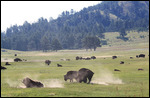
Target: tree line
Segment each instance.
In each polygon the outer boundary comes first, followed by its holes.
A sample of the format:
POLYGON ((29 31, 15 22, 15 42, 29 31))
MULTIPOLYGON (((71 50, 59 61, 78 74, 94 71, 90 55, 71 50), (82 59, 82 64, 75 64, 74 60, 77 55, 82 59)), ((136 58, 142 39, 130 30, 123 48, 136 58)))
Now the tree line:
POLYGON ((25 21, 23 25, 21 26, 14 25, 7 29, 5 32, 1 31, 1 48, 26 51, 37 50, 41 50, 45 51, 50 50, 54 50, 56 51, 62 49, 79 49, 83 48, 88 49, 92 49, 96 50, 96 47, 100 47, 103 43, 104 42, 99 39, 105 39, 104 33, 107 32, 120 32, 120 37, 117 37, 125 41, 129 39, 125 37, 127 35, 126 31, 132 30, 143 31, 149 30, 149 2, 143 1, 142 2, 142 3, 138 1, 132 1, 128 3, 131 5, 135 5, 129 9, 123 9, 126 8, 122 5, 121 7, 119 1, 105 1, 100 4, 86 8, 84 8, 80 11, 76 13, 73 9, 69 12, 70 11, 63 11, 59 16, 57 19, 50 18, 50 20, 44 19, 43 17, 39 18, 37 22, 31 24, 26 21, 25 21), (123 11, 126 10, 126 12, 123 11))

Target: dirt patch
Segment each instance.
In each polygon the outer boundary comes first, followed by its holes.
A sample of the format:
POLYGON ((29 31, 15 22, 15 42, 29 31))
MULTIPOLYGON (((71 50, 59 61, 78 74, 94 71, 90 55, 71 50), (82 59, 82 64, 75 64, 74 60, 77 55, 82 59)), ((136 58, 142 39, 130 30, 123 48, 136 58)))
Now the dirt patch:
POLYGON ((14 59, 8 58, 1 58, 1 62, 14 62, 14 59))

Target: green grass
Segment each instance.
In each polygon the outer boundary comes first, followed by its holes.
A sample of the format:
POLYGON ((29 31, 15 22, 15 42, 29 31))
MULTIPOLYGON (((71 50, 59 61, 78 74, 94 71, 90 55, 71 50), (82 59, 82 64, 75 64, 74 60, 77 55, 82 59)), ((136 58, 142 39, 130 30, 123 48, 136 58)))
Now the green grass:
MULTIPOLYGON (((73 50, 63 50, 56 52, 50 52, 44 53, 41 51, 33 51, 27 52, 21 51, 7 50, 7 52, 2 52, 1 57, 1 61, 2 59, 1 65, 7 67, 7 70, 1 70, 1 96, 4 97, 149 97, 149 55, 148 57, 149 51, 149 43, 132 43, 134 44, 118 45, 114 45, 110 47, 108 46, 104 46, 97 49, 97 51, 73 50), (73 82, 75 83, 70 83, 69 81, 65 82, 63 76, 70 70, 78 70, 83 67, 91 69, 95 73, 92 79, 92 81, 96 80, 102 75, 109 73, 108 75, 112 75, 115 78, 122 80, 123 84, 111 84, 107 85, 99 84, 91 84, 79 83, 73 82), (45 83, 51 83, 50 80, 58 80, 64 86, 61 88, 52 88, 48 87, 42 88, 20 88, 23 84, 20 82, 27 76, 34 80, 42 81, 40 82, 45 83), (27 62, 9 62, 12 64, 9 66, 5 66, 5 59, 10 60, 16 58, 13 53, 17 53, 19 58, 23 59, 27 59, 27 62), (74 59, 77 56, 89 57, 94 55, 98 58, 95 60, 80 60, 78 61, 74 59), (146 58, 137 58, 134 56, 141 53, 146 54, 146 58), (44 62, 46 59, 53 60, 50 66, 45 65, 44 62), (113 60, 111 57, 112 55, 116 55, 119 57, 113 60), (59 60, 63 58, 72 60, 70 61, 65 61, 59 60), (64 66, 60 68, 57 67, 57 63, 61 64, 64 66), (121 72, 112 71, 116 68, 121 70, 121 72), (145 71, 138 71, 137 68, 143 68, 145 71), (123 61, 126 63, 121 65, 119 61, 123 61), (131 55, 134 59, 129 59, 131 55), (44 81, 47 80, 47 82, 44 81)), ((56 82, 58 81, 53 81, 56 82)))

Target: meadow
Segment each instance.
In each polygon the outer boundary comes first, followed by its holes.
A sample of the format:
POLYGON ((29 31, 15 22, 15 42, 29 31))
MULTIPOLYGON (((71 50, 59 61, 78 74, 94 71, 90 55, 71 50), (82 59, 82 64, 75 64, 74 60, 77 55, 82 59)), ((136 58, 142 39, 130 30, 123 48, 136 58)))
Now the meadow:
POLYGON ((57 52, 51 51, 47 52, 37 51, 17 51, 13 50, 1 49, 2 50, 6 50, 6 52, 1 52, 1 65, 7 68, 6 70, 1 70, 1 97, 149 97, 149 43, 135 43, 123 45, 103 46, 99 48, 95 51, 75 50, 61 50, 57 52), (71 84, 70 81, 64 81, 64 76, 68 71, 73 70, 78 70, 81 68, 87 68, 93 71, 94 75, 92 79, 91 84, 82 83, 78 83, 74 80, 71 84), (45 88, 25 88, 23 83, 21 82, 26 76, 34 80, 40 81, 44 84, 45 88), (96 60, 75 60, 75 56, 89 57, 96 56, 96 60), (16 53, 18 58, 27 59, 27 61, 19 62, 13 62, 13 58, 17 58, 13 55, 16 53), (48 59, 52 61, 49 67, 43 62, 48 59), (139 54, 146 54, 145 58, 135 58, 139 54), (7 66, 4 64, 7 60, 11 65, 7 66), (116 59, 112 59, 113 54, 119 57, 116 59), (57 67, 57 64, 60 64, 64 67, 57 67), (138 71, 138 68, 143 68, 143 71, 138 71), (120 61, 124 61, 124 64, 120 64, 120 61), (122 71, 114 71, 114 69, 118 69, 122 71), (66 61, 66 59, 70 59, 70 61, 66 61), (130 59, 131 56, 134 59, 130 59))

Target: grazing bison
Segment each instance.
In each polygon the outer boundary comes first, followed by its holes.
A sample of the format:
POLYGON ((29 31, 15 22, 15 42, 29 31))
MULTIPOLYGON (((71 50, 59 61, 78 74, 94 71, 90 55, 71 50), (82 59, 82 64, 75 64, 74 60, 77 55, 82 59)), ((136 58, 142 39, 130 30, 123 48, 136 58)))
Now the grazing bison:
POLYGON ((145 54, 141 54, 140 53, 139 58, 141 57, 145 58, 145 54))
POLYGON ((62 67, 62 65, 58 64, 57 63, 57 67, 62 67))
POLYGON ((114 71, 121 71, 118 69, 114 69, 114 71))
POLYGON ((16 56, 17 56, 17 54, 13 55, 16 56))
POLYGON ((88 57, 86 58, 85 59, 85 60, 89 60, 92 59, 88 57))
POLYGON ((5 67, 1 66, 1 70, 4 70, 8 68, 5 67))
POLYGON ((92 56, 91 59, 93 59, 93 60, 97 58, 94 56, 92 56))
POLYGON ((76 60, 79 60, 80 57, 78 56, 77 55, 76 60))
POLYGON ((80 84, 82 82, 87 83, 87 77, 89 81, 88 84, 89 84, 94 74, 91 70, 85 68, 81 68, 78 72, 77 80, 80 84))
POLYGON ((82 60, 83 58, 78 56, 77 55, 76 60, 82 60))
POLYGON ((22 61, 20 58, 15 58, 14 61, 17 62, 22 61))
POLYGON ((124 64, 124 61, 121 61, 120 64, 124 64))
POLYGON ((49 64, 48 65, 52 62, 49 60, 45 60, 45 64, 49 64))
POLYGON ((68 71, 66 75, 64 75, 64 79, 66 82, 69 78, 71 83, 72 81, 73 83, 73 79, 76 79, 78 74, 78 72, 76 71, 68 71))
POLYGON ((8 63, 10 62, 6 62, 5 65, 12 65, 8 63))
POLYGON ((143 71, 145 69, 139 68, 138 71, 143 71))
POLYGON ((130 57, 130 59, 133 59, 133 57, 130 57))
POLYGON ((118 57, 116 56, 112 56, 112 59, 116 59, 118 57))
POLYGON ((44 85, 40 82, 31 80, 31 79, 27 77, 28 78, 23 79, 22 83, 28 88, 37 87, 44 87, 44 85))

